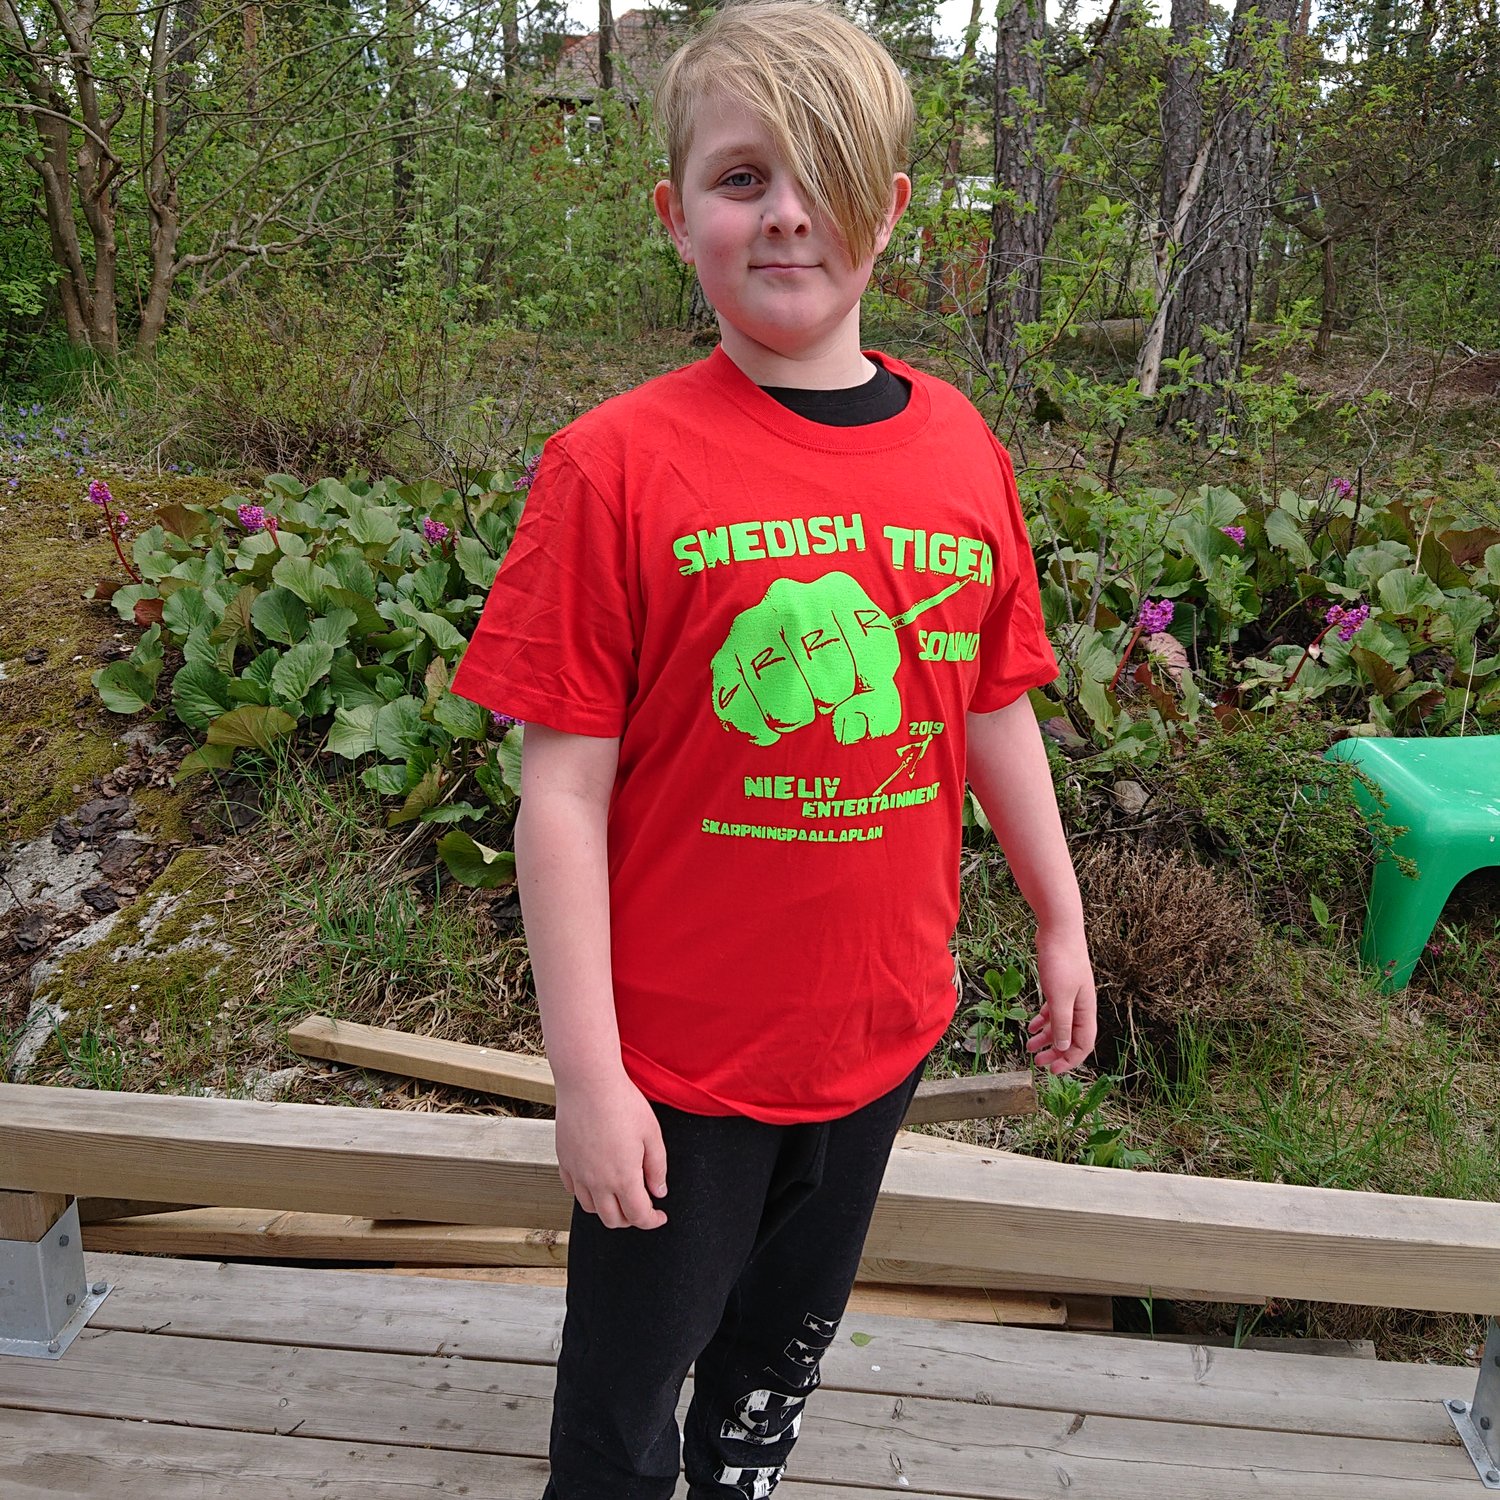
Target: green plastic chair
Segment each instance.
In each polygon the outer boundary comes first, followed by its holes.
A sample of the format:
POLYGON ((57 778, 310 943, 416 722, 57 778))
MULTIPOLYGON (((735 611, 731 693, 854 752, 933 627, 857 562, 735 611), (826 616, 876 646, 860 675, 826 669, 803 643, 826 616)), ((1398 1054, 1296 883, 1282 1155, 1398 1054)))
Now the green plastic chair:
MULTIPOLYGON (((1500 734, 1457 738, 1347 738, 1330 747, 1326 758, 1352 761, 1386 795, 1385 821, 1409 830, 1395 840, 1392 853, 1410 859, 1418 870, 1415 878, 1403 875, 1392 857, 1381 859, 1374 872, 1361 949, 1363 961, 1381 971, 1383 989, 1390 991, 1406 985, 1451 893, 1461 879, 1479 869, 1500 865, 1500 734)), ((1371 816, 1378 811, 1367 788, 1359 788, 1360 799, 1371 816)))

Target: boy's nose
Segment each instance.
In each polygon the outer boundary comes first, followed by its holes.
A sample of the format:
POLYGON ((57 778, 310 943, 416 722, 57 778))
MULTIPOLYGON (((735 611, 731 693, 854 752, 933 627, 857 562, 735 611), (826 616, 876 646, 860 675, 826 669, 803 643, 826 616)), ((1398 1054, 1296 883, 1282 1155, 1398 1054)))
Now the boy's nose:
POLYGON ((800 188, 791 182, 773 188, 764 198, 763 228, 766 233, 778 233, 792 235, 809 233, 811 226, 811 216, 800 188))

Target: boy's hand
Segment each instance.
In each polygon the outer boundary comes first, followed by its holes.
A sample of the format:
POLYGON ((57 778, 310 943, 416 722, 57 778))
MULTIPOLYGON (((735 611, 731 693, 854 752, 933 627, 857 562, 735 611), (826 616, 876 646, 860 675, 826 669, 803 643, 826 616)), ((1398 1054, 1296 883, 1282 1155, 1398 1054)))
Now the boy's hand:
POLYGON ((1037 940, 1038 975, 1044 1000, 1038 1014, 1030 1022, 1027 1049, 1037 1063, 1055 1075, 1073 1070, 1092 1052, 1096 1039, 1097 1014, 1096 993, 1086 943, 1082 932, 1050 933, 1039 928, 1037 940))
POLYGON ((558 1091, 556 1117, 556 1145, 561 1181, 586 1212, 596 1214, 606 1228, 654 1229, 666 1223, 668 1218, 650 1199, 666 1197, 666 1155, 658 1121, 643 1095, 622 1071, 616 1084, 558 1091))

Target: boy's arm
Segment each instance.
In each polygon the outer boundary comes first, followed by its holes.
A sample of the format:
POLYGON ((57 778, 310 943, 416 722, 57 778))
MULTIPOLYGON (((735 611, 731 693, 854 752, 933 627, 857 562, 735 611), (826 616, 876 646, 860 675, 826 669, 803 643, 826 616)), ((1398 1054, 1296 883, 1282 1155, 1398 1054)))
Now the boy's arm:
POLYGON ((1029 698, 1025 695, 994 713, 967 715, 968 779, 998 838, 1017 884, 1037 918, 1037 958, 1043 1005, 1030 1024, 1029 1052, 1055 1075, 1072 1070, 1091 1053, 1096 1039, 1096 999, 1079 892, 1058 809, 1045 749, 1029 698))
POLYGON ((585 1211, 597 1214, 606 1227, 656 1228, 667 1220, 646 1194, 661 1198, 666 1194, 666 1157, 656 1117, 623 1068, 612 987, 606 820, 618 760, 619 740, 563 733, 532 722, 526 726, 522 768, 522 797, 515 838, 519 887, 547 1051, 557 1088, 557 1154, 563 1182, 585 1211))

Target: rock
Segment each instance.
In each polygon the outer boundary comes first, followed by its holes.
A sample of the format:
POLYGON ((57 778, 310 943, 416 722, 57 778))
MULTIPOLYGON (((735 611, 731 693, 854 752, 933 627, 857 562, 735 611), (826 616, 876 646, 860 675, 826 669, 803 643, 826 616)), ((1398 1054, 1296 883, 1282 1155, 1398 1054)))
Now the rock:
POLYGON ((307 1069, 299 1064, 278 1070, 270 1071, 258 1068, 247 1069, 244 1075, 244 1081, 249 1087, 251 1097, 262 1102, 273 1102, 285 1096, 300 1078, 306 1074, 307 1069))
POLYGON ((1142 784, 1135 780, 1123 779, 1114 783, 1112 795, 1117 807, 1128 817, 1138 816, 1150 800, 1150 794, 1142 784))
POLYGON ((66 1012, 61 1006, 41 1001, 33 1004, 12 1049, 9 1077, 12 1082, 23 1082, 36 1058, 66 1017, 66 1012))
POLYGON ((39 665, 45 663, 48 654, 44 648, 33 648, 25 651, 23 659, 27 665, 39 665))
POLYGON ((75 909, 80 903, 82 890, 97 879, 98 860, 91 850, 59 843, 56 828, 51 836, 41 836, 7 851, 4 882, 0 882, 0 915, 16 907, 49 904, 64 912, 75 909))

